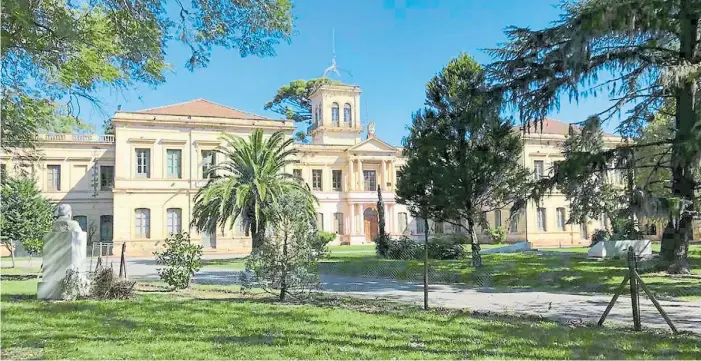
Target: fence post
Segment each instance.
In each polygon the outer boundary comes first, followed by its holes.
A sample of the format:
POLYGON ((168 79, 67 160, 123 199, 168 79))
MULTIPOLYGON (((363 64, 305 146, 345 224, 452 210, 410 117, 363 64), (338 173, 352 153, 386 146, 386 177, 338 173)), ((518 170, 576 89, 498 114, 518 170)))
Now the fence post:
POLYGON ((636 268, 636 263, 635 254, 632 246, 630 246, 628 250, 628 264, 630 285, 631 299, 634 327, 635 331, 641 331, 641 323, 639 305, 638 280, 636 268))
POLYGON ((120 265, 119 276, 120 278, 124 277, 125 278, 127 277, 126 272, 125 255, 126 247, 126 243, 125 241, 122 245, 121 255, 120 260, 120 265))

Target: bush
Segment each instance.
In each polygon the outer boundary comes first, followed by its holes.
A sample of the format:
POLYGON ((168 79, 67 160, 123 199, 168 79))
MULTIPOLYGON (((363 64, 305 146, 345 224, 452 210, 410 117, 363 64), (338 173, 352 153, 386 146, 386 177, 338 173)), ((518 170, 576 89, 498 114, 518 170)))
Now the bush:
POLYGON ((185 289, 189 287, 192 276, 201 268, 202 246, 191 243, 189 234, 186 232, 180 232, 172 235, 165 240, 165 250, 154 252, 157 264, 162 265, 167 267, 158 269, 158 274, 162 280, 175 289, 185 289))
MULTIPOLYGON (((443 236, 430 238, 428 245, 428 257, 432 259, 440 260, 457 259, 465 258, 465 251, 463 246, 467 241, 467 237, 456 235, 447 235, 443 236)), ((411 259, 422 260, 424 257, 424 249, 423 242, 418 242, 404 236, 398 239, 390 239, 387 254, 387 258, 394 259, 403 259, 401 260, 411 259)))
POLYGON ((91 284, 91 280, 87 272, 81 272, 80 270, 71 268, 66 271, 66 275, 62 282, 62 299, 71 300, 87 298, 90 296, 91 284))
POLYGON ((468 242, 467 238, 459 235, 447 235, 445 236, 437 237, 429 240, 428 249, 428 255, 430 259, 443 260, 450 260, 465 258, 465 250, 463 245, 468 242))
POLYGON ((591 237, 591 242, 590 247, 593 246, 598 243, 604 241, 610 237, 610 235, 608 231, 604 229, 598 229, 593 232, 593 233, 591 237))
POLYGON ((315 253, 317 258, 322 258, 329 254, 327 246, 328 244, 336 239, 336 234, 331 232, 317 231, 316 235, 311 245, 312 248, 315 253))
POLYGON ((500 227, 489 227, 486 231, 486 232, 489 236, 490 237, 493 244, 499 244, 503 243, 506 239, 506 231, 504 228, 500 227))
POLYGON ((380 235, 376 236, 373 240, 376 249, 376 253, 379 257, 388 258, 392 258, 389 256, 390 248, 390 244, 392 240, 389 236, 385 234, 384 236, 380 235))
POLYGON ((405 236, 403 236, 398 239, 389 239, 388 245, 386 253, 386 258, 402 260, 407 259, 423 259, 423 249, 422 244, 415 241, 405 236))

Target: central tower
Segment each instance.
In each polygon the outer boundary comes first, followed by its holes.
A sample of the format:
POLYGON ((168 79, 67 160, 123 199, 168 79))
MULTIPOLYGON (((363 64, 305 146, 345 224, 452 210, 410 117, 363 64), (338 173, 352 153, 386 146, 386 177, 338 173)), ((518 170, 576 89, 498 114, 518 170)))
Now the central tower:
POLYGON ((327 84, 321 86, 311 94, 312 110, 312 124, 308 132, 315 144, 353 145, 360 143, 361 139, 362 126, 360 122, 360 90, 358 86, 339 84, 327 84))

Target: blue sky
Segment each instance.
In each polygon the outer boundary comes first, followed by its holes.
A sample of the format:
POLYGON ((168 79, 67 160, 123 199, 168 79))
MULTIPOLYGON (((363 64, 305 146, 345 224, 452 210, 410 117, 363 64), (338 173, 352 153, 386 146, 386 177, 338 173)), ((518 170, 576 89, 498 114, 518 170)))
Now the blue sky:
MULTIPOLYGON (((343 74, 343 81, 361 86, 361 113, 363 122, 375 121, 378 137, 393 145, 399 145, 414 112, 424 104, 424 84, 452 58, 465 51, 484 64, 491 61, 482 49, 496 46, 505 40, 503 28, 513 25, 541 28, 558 19, 560 11, 556 7, 558 0, 296 0, 294 10, 296 32, 290 44, 282 43, 276 47, 277 56, 266 58, 249 57, 241 59, 236 50, 214 49, 209 67, 190 72, 184 66, 189 54, 184 46, 174 43, 169 46, 166 59, 173 65, 173 72, 168 75, 165 83, 155 88, 142 85, 125 92, 102 92, 102 109, 83 109, 81 116, 99 129, 104 119, 112 115, 119 105, 123 111, 131 111, 202 98, 250 112, 278 118, 277 114, 263 110, 263 105, 273 97, 279 87, 292 80, 318 77, 330 63, 332 28, 336 35, 336 54, 339 67, 349 71, 353 77, 343 74)), ((576 122, 601 109, 609 102, 603 98, 590 98, 571 105, 564 99, 561 109, 550 116, 565 121, 576 122)))

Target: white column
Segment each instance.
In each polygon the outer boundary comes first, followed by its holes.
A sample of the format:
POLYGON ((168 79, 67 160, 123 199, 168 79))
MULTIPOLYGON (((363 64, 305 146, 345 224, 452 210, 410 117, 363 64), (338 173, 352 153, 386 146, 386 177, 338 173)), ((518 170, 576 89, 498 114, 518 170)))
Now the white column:
POLYGON ((349 158, 348 163, 348 169, 345 181, 346 185, 346 191, 351 191, 354 189, 353 184, 353 160, 349 158))
POLYGON ((386 225, 385 223, 386 228, 385 231, 389 234, 393 233, 392 232, 392 227, 391 229, 392 220, 390 208, 390 205, 386 204, 384 204, 384 210, 386 225))
POLYGON ((386 169, 387 165, 386 160, 381 160, 380 163, 380 187, 382 190, 386 190, 386 184, 387 180, 386 173, 386 169))
POLYGON ((390 162, 390 176, 392 180, 392 185, 393 189, 396 189, 397 184, 396 171, 396 164, 394 160, 393 160, 391 161, 390 162))
POLYGON ((359 209, 358 214, 358 234, 365 236, 364 229, 364 217, 363 210, 364 212, 364 207, 362 204, 358 204, 359 209))
POLYGON ((358 181, 357 186, 357 190, 362 191, 364 191, 364 180, 363 169, 362 160, 358 158, 358 178, 357 176, 358 181))

